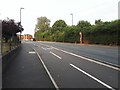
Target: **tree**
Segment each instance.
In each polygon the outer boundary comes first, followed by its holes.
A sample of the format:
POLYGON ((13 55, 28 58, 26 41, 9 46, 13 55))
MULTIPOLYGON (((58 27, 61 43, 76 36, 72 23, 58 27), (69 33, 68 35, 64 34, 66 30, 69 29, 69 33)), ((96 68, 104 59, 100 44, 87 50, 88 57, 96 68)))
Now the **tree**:
POLYGON ((20 24, 21 23, 15 23, 13 19, 8 19, 10 20, 3 20, 2 23, 2 37, 6 39, 5 40, 7 43, 8 39, 12 39, 10 38, 14 36, 15 37, 16 37, 16 33, 20 32, 24 30, 20 24))
POLYGON ((52 32, 54 32, 58 30, 60 31, 64 30, 62 29, 67 26, 66 22, 63 20, 58 20, 53 24, 52 28, 52 32))
POLYGON ((50 20, 45 17, 41 17, 37 18, 37 23, 35 28, 35 32, 40 30, 41 31, 45 31, 49 29, 50 24, 50 20))
POLYGON ((86 27, 90 27, 92 25, 87 21, 82 21, 84 20, 80 21, 79 21, 77 25, 78 27, 82 28, 86 27))
POLYGON ((98 25, 103 23, 100 18, 99 20, 95 20, 95 24, 98 25))
POLYGON ((5 34, 10 34, 8 35, 12 34, 16 34, 15 33, 25 30, 22 28, 22 25, 21 27, 19 23, 15 23, 13 19, 8 20, 10 21, 4 20, 2 22, 2 29, 3 29, 2 33, 5 34))

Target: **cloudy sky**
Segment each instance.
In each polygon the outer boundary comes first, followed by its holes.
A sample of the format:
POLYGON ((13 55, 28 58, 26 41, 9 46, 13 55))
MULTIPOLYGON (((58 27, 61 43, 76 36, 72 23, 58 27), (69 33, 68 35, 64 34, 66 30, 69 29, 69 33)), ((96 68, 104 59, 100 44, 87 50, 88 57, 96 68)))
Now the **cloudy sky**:
POLYGON ((46 16, 51 22, 51 27, 55 21, 61 19, 65 20, 65 22, 69 25, 71 25, 72 23, 72 15, 71 17, 70 13, 73 13, 73 23, 75 25, 81 20, 86 20, 90 22, 92 24, 94 24, 94 21, 98 19, 100 19, 103 21, 109 21, 113 20, 118 19, 118 3, 120 0, 0 0, 0 19, 6 19, 7 17, 11 19, 13 19, 17 22, 21 21, 20 20, 20 9, 21 7, 25 8, 22 10, 22 24, 24 28, 24 30, 22 34, 30 34, 34 35, 35 24, 37 23, 37 17, 46 16))

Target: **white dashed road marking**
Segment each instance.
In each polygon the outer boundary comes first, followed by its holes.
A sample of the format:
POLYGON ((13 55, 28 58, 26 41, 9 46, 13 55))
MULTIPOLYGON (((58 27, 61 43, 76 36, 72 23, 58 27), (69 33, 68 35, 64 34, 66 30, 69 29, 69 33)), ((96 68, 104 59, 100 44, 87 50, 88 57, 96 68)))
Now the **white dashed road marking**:
POLYGON ((51 54, 60 59, 63 59, 61 57, 54 53, 50 51, 51 54))

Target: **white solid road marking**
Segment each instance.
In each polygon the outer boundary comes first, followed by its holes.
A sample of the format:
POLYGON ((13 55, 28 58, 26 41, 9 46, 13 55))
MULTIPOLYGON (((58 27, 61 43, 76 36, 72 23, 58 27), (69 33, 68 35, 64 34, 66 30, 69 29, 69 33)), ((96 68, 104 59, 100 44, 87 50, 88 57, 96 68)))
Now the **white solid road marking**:
POLYGON ((72 64, 69 65, 81 72, 93 79, 106 87, 112 90, 116 90, 115 89, 105 83, 93 76, 83 70, 72 64))
POLYGON ((54 79, 47 68, 41 57, 35 49, 33 48, 36 53, 38 56, 44 67, 47 73, 51 80, 53 84, 56 89, 57 90, 59 90, 59 88, 54 79))
POLYGON ((60 59, 63 59, 61 57, 50 51, 50 53, 60 59))

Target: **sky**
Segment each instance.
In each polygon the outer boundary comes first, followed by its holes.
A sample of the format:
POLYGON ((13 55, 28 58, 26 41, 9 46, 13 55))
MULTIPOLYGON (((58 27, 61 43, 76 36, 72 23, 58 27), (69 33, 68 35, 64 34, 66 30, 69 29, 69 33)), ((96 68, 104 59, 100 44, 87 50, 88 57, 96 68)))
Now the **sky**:
POLYGON ((92 24, 94 24, 95 20, 101 19, 103 21, 110 21, 118 19, 118 3, 120 0, 0 0, 0 19, 7 19, 7 17, 16 21, 14 22, 19 22, 20 20, 20 9, 21 7, 25 8, 21 10, 21 17, 22 21, 21 22, 24 29, 25 30, 21 33, 24 34, 29 34, 34 35, 34 32, 35 26, 37 23, 37 18, 43 16, 47 17, 51 22, 50 25, 51 27, 55 22, 56 21, 60 19, 64 20, 67 24, 68 25, 72 25, 72 16, 69 14, 73 13, 73 24, 76 25, 81 20, 89 21, 92 24))

